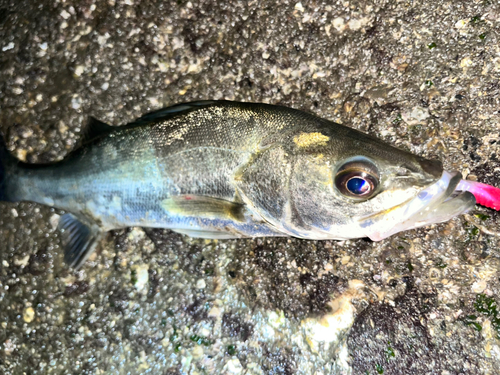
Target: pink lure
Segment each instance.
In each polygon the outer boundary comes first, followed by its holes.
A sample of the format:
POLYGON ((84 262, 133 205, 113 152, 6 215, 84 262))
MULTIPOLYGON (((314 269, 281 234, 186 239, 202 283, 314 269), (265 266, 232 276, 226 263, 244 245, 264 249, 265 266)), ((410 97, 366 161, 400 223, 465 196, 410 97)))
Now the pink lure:
POLYGON ((468 191, 474 195, 476 199, 477 204, 499 211, 500 209, 500 189, 489 185, 472 181, 466 180, 461 180, 456 189, 462 191, 468 191))

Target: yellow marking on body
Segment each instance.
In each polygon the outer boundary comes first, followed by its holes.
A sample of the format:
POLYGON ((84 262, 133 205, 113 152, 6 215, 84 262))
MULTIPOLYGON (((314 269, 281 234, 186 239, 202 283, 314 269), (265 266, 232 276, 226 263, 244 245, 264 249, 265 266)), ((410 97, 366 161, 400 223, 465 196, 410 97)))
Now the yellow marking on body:
POLYGON ((331 138, 319 132, 305 133, 304 132, 294 137, 293 142, 300 148, 304 148, 318 146, 325 146, 330 139, 331 138))

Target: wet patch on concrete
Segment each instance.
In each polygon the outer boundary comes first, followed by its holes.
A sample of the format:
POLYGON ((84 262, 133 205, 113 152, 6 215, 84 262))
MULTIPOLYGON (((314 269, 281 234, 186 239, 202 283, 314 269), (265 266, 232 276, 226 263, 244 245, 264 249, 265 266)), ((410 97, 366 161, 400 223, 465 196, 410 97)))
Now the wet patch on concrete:
MULTIPOLYGON (((480 373, 480 359, 473 353, 464 351, 464 346, 457 337, 457 343, 453 344, 454 354, 448 352, 451 348, 444 346, 441 340, 435 340, 428 321, 428 316, 438 305, 436 293, 423 293, 415 286, 412 277, 404 280, 406 290, 404 295, 395 299, 391 304, 385 303, 373 304, 360 313, 353 325, 347 341, 354 373, 414 374, 441 373, 446 370, 450 373, 480 373)), ((437 329, 441 331, 438 335, 449 333, 446 322, 443 321, 437 329)))
POLYGON ((335 259, 331 247, 331 243, 314 243, 293 239, 271 240, 255 240, 256 245, 252 246, 248 255, 238 254, 236 252, 234 259, 228 266, 231 278, 243 291, 250 304, 264 307, 271 310, 278 309, 283 311, 286 316, 301 319, 311 316, 320 316, 329 311, 328 304, 331 300, 332 296, 341 293, 345 288, 345 282, 335 275, 334 269, 335 259), (250 260, 251 264, 247 265, 250 260))

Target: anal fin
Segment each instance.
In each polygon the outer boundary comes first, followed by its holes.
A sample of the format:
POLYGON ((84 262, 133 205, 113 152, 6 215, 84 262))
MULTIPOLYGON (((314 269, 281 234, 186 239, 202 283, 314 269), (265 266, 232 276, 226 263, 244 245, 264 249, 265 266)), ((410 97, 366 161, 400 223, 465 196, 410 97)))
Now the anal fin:
POLYGON ((70 213, 61 216, 58 227, 62 234, 62 241, 64 249, 64 260, 67 265, 76 269, 80 268, 92 253, 94 251, 101 233, 96 225, 90 225, 85 223, 74 215, 70 213))
POLYGON ((242 236, 230 232, 222 231, 217 231, 186 229, 172 229, 172 231, 195 238, 212 239, 230 239, 241 238, 242 236))

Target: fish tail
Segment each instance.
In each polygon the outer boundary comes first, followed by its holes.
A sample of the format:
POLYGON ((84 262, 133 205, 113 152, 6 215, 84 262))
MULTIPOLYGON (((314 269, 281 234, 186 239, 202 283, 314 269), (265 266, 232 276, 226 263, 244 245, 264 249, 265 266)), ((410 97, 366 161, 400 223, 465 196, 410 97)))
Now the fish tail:
POLYGON ((13 168, 14 168, 16 164, 16 160, 10 153, 7 149, 6 144, 2 135, 0 133, 0 201, 13 201, 12 197, 10 197, 9 190, 10 190, 9 183, 9 177, 13 168))
POLYGON ((6 191, 5 187, 6 183, 6 170, 5 161, 7 160, 8 156, 8 152, 5 145, 2 135, 0 135, 0 201, 6 201, 6 195, 5 191, 6 191))

